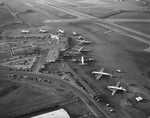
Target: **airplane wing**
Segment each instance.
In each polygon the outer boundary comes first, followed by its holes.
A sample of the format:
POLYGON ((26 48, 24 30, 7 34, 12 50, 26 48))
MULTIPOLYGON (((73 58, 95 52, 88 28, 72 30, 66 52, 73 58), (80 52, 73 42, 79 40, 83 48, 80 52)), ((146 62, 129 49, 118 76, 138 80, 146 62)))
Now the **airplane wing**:
POLYGON ((119 81, 116 85, 116 87, 119 87, 120 83, 119 81))
POLYGON ((82 47, 77 51, 79 52, 84 48, 82 47))
POLYGON ((98 74, 96 78, 96 80, 100 79, 102 76, 102 74, 98 74))
POLYGON ((116 93, 116 89, 113 89, 112 92, 112 96, 116 93))
POLYGON ((100 72, 104 72, 104 68, 101 68, 100 72))

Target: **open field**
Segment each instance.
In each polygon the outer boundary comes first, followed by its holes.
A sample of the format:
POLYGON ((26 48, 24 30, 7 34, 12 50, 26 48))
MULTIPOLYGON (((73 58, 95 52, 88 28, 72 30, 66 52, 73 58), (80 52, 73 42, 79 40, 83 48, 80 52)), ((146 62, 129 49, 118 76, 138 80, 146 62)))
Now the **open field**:
POLYGON ((149 30, 150 26, 150 23, 138 22, 131 22, 133 23, 129 22, 116 22, 116 23, 125 27, 139 31, 146 34, 150 35, 150 28, 149 30))
POLYGON ((46 20, 64 19, 73 19, 77 17, 74 16, 69 14, 62 11, 57 10, 59 9, 53 9, 55 8, 51 7, 50 6, 39 1, 34 2, 32 1, 26 1, 23 3, 19 0, 18 0, 14 2, 9 1, 5 2, 7 3, 7 5, 12 12, 21 20, 30 26, 36 27, 43 26, 44 24, 43 22, 46 20))
POLYGON ((9 80, 10 78, 6 79, 8 80, 4 80, 2 79, 0 80, 2 85, 1 86, 1 95, 0 100, 2 104, 1 105, 0 111, 1 117, 5 118, 12 117, 29 113, 32 111, 34 111, 49 107, 53 107, 59 103, 60 103, 68 99, 70 99, 71 95, 71 93, 65 88, 57 84, 53 83, 51 85, 38 83, 37 85, 35 82, 30 82, 30 85, 29 82, 25 80, 21 80, 13 82, 9 80), (8 84, 10 85, 6 85, 6 83, 8 84))
POLYGON ((144 12, 140 11, 142 12, 138 11, 134 11, 136 12, 123 12, 119 14, 109 17, 109 18, 114 19, 150 19, 150 15, 149 17, 150 11, 142 11, 144 12))
POLYGON ((6 30, 11 30, 21 28, 27 28, 28 26, 24 24, 16 23, 10 23, 12 24, 8 24, 2 27, 0 27, 0 33, 4 32, 6 30))
POLYGON ((138 51, 143 51, 141 50, 146 49, 150 46, 145 43, 138 41, 137 40, 127 36, 116 33, 116 32, 111 31, 107 33, 108 35, 107 39, 106 40, 111 42, 113 44, 119 46, 124 49, 138 51))
POLYGON ((0 21, 3 22, 8 22, 14 20, 14 18, 10 13, 8 10, 8 9, 5 8, 5 6, 0 6, 0 15, 1 13, 0 17, 0 21), (3 14, 3 15, 2 16, 2 14, 3 14))
POLYGON ((90 8, 81 8, 83 7, 79 8, 81 7, 73 9, 76 10, 76 11, 84 13, 92 16, 97 17, 99 18, 104 17, 108 15, 110 15, 116 12, 117 12, 117 11, 110 9, 102 7, 90 8))

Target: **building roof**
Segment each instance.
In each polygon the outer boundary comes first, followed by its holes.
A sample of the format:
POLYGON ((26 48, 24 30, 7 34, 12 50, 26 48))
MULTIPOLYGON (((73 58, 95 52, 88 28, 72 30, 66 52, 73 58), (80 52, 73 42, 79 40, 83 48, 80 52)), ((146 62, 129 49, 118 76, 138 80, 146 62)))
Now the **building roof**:
POLYGON ((50 49, 48 53, 47 58, 46 57, 47 62, 53 62, 57 60, 59 56, 59 51, 60 53, 59 49, 50 49))
POLYGON ((54 111, 43 114, 36 116, 30 118, 70 118, 70 117, 66 111, 62 108, 61 109, 54 111))

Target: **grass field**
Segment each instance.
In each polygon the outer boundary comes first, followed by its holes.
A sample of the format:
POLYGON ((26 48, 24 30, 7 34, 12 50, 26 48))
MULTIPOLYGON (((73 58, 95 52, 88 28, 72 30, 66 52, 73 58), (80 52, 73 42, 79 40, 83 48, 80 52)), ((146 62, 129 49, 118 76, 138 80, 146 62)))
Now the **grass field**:
POLYGON ((72 97, 72 94, 65 88, 59 85, 54 83, 50 85, 42 83, 33 82, 28 80, 21 80, 17 82, 17 80, 12 82, 10 79, 4 79, 6 80, 0 79, 0 107, 0 113, 2 118, 8 118, 30 113, 34 111, 38 111, 38 110, 52 107, 59 104, 59 103, 63 102, 72 97))
POLYGON ((146 34, 150 35, 150 23, 138 22, 116 22, 116 23, 125 27, 133 29, 141 32, 146 34))
POLYGON ((86 7, 88 8, 80 7, 82 8, 79 7, 77 8, 71 8, 73 9, 80 12, 90 15, 96 17, 102 17, 107 16, 107 15, 115 12, 115 10, 105 8, 101 7, 96 7, 94 8, 95 7, 91 8, 86 7))
POLYGON ((109 41, 113 44, 120 46, 122 48, 129 50, 140 51, 149 47, 150 46, 145 43, 139 41, 130 37, 123 35, 113 32, 110 32, 109 34, 110 36, 106 39, 109 41))
POLYGON ((129 18, 134 19, 150 19, 150 14, 149 16, 150 12, 149 11, 141 12, 143 11, 139 12, 124 12, 110 17, 108 18, 116 19, 114 18, 119 19, 131 19, 129 18))
POLYGON ((14 18, 10 13, 5 7, 6 6, 0 6, 0 15, 1 13, 0 18, 1 23, 2 21, 5 22, 9 21, 14 20, 14 18))

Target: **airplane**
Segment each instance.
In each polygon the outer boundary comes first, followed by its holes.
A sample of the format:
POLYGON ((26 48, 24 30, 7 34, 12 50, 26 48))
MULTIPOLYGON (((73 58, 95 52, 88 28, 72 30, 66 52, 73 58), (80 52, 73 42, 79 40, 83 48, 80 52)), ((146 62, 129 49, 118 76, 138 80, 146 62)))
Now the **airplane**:
POLYGON ((104 72, 104 68, 101 68, 101 70, 91 72, 93 73, 91 74, 96 74, 96 80, 100 79, 103 75, 106 75, 111 77, 111 78, 115 75, 108 73, 104 72))
POLYGON ((78 40, 77 38, 78 44, 89 44, 93 42, 91 41, 86 41, 85 39, 83 40, 78 40))
POLYGON ((21 33, 27 33, 28 35, 29 31, 30 30, 21 30, 21 33))
POLYGON ((74 30, 73 33, 73 35, 76 36, 78 35, 78 32, 77 34, 74 30))
POLYGON ((71 59, 72 61, 77 62, 82 62, 80 63, 78 64, 80 65, 86 65, 88 64, 84 62, 86 62, 94 60, 94 58, 92 57, 86 58, 83 56, 82 55, 80 59, 71 59))
POLYGON ((112 92, 112 96, 118 91, 122 91, 126 92, 127 90, 121 86, 118 85, 120 85, 120 81, 114 86, 108 86, 107 88, 111 90, 112 92))
POLYGON ((76 53, 81 54, 79 53, 84 52, 90 51, 90 49, 83 49, 83 47, 82 47, 78 49, 73 49, 77 51, 73 53, 76 53))
POLYGON ((59 28, 58 32, 64 34, 64 30, 60 30, 59 28))
POLYGON ((47 30, 40 29, 39 32, 42 33, 47 33, 47 30))
POLYGON ((81 63, 78 64, 80 65, 87 65, 87 62, 86 64, 83 56, 81 58, 81 63))
POLYGON ((33 48, 37 47, 37 45, 34 45, 32 42, 31 45, 33 48))
POLYGON ((78 40, 84 40, 86 38, 82 36, 80 36, 79 35, 78 40))

